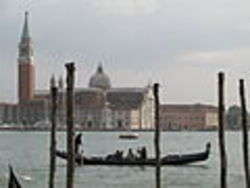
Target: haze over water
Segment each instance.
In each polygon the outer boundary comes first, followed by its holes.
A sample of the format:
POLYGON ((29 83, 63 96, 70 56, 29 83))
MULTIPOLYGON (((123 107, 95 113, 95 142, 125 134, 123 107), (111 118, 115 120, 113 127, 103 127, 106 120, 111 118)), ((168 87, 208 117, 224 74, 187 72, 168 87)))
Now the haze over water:
MULTIPOLYGON (((164 132, 161 137, 162 155, 169 153, 180 153, 199 152, 205 150, 205 143, 210 141, 212 145, 211 155, 207 161, 197 164, 178 167, 168 166, 162 168, 162 183, 163 187, 178 188, 191 188, 195 187, 200 188, 208 188, 219 187, 219 158, 217 136, 217 132, 164 132)), ((47 186, 49 171, 49 132, 0 132, 0 188, 7 188, 8 164, 12 164, 24 188, 43 188, 47 186)), ((75 174, 75 188, 83 187, 96 188, 118 188, 150 188, 154 187, 155 175, 155 168, 151 167, 119 167, 97 166, 84 166, 76 169, 75 174)), ((126 151, 130 147, 135 149, 139 146, 147 145, 149 155, 154 155, 153 132, 139 133, 140 136, 138 140, 131 141, 118 139, 119 132, 83 132, 84 144, 84 150, 87 156, 94 155, 105 155, 113 152, 117 149, 121 149, 126 151)), ((228 188, 243 187, 244 183, 241 140, 241 132, 226 132, 226 137, 229 171, 228 184, 228 188)), ((66 165, 65 161, 57 159, 56 187, 65 186, 66 178, 66 165)), ((65 133, 58 133, 58 148, 62 149, 66 148, 66 142, 65 133)))

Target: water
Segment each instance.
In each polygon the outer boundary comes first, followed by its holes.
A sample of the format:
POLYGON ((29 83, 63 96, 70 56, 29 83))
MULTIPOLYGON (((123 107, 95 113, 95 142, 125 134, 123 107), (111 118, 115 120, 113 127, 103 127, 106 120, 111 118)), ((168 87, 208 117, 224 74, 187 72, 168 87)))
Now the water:
MULTIPOLYGON (((211 156, 208 160, 199 164, 189 165, 178 167, 168 166, 162 168, 162 187, 177 188, 208 188, 219 187, 219 157, 217 132, 165 132, 161 134, 162 154, 171 153, 186 153, 204 150, 206 141, 210 141, 212 145, 211 156)), ((49 165, 49 133, 45 132, 0 132, 0 188, 6 188, 8 180, 8 164, 12 164, 24 188, 41 188, 48 187, 49 165)), ((155 168, 151 167, 123 167, 93 166, 85 166, 76 169, 75 174, 75 188, 85 187, 92 188, 150 188, 154 187, 155 168)), ((140 136, 138 140, 131 141, 118 139, 119 132, 84 132, 84 150, 87 155, 99 155, 111 153, 117 149, 121 149, 126 150, 130 147, 134 148, 145 145, 147 146, 149 155, 154 155, 154 149, 153 140, 154 134, 151 132, 139 133, 140 136)), ((241 132, 227 132, 226 136, 229 168, 228 184, 231 188, 244 186, 244 181, 241 140, 241 132)), ((62 186, 65 187, 66 177, 66 165, 65 161, 57 159, 56 187, 62 186)), ((65 133, 58 133, 58 147, 64 149, 66 144, 65 133)))

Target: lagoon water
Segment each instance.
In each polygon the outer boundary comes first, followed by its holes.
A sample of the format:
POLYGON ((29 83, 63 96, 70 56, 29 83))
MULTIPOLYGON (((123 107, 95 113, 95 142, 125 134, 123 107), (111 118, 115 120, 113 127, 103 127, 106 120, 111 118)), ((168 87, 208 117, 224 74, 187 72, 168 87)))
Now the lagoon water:
MULTIPOLYGON (((165 132, 161 134, 161 142, 162 154, 173 153, 187 153, 205 150, 205 142, 211 141, 212 147, 210 158, 206 161, 198 164, 175 167, 173 166, 167 166, 162 168, 162 187, 169 188, 212 188, 219 187, 219 161, 218 140, 216 132, 165 132)), ((49 132, 0 132, 0 188, 6 188, 8 184, 8 164, 12 164, 21 183, 26 188, 42 188, 47 187, 49 174, 49 132)), ((85 187, 92 188, 151 188, 155 186, 155 168, 151 167, 119 167, 97 166, 84 166, 76 169, 75 174, 75 188, 85 187)), ((112 153, 117 149, 127 150, 130 147, 134 148, 145 145, 147 146, 149 155, 154 155, 154 146, 153 144, 154 132, 139 132, 139 140, 118 140, 119 132, 83 132, 84 142, 84 151, 86 155, 100 155, 112 153)), ((226 137, 229 171, 228 169, 228 188, 240 187, 244 187, 243 161, 241 132, 227 132, 226 137)), ((66 165, 65 161, 58 159, 57 162, 56 183, 56 187, 65 187, 66 177, 66 165)), ((66 145, 66 134, 61 132, 57 136, 58 148, 64 149, 66 145)))

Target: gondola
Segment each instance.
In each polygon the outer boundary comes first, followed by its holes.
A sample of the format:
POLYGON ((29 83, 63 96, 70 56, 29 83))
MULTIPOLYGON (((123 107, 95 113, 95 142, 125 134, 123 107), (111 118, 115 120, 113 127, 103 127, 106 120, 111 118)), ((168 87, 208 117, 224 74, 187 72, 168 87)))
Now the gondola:
POLYGON ((9 175, 10 173, 9 178, 8 188, 22 188, 22 187, 17 178, 11 165, 9 165, 9 175))
MULTIPOLYGON (((117 160, 119 159, 109 159, 106 157, 83 157, 80 155, 76 155, 75 162, 80 165, 82 164, 85 165, 103 165, 124 166, 153 166, 157 163, 155 158, 141 159, 132 159, 134 160, 124 158, 117 160)), ((208 143, 207 142, 205 151, 197 153, 188 154, 176 155, 167 155, 162 158, 161 159, 161 165, 183 165, 204 161, 208 159, 210 152, 210 143, 208 143)), ((63 151, 57 151, 56 154, 59 158, 66 159, 67 159, 67 153, 63 151)))

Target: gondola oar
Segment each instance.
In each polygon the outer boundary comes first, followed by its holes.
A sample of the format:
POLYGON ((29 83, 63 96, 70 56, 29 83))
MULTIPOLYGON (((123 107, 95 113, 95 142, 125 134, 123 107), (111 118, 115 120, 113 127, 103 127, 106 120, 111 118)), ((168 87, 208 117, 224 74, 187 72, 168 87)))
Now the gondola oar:
POLYGON ((9 181, 8 188, 22 188, 20 183, 18 181, 14 173, 13 169, 11 165, 9 165, 9 181))

